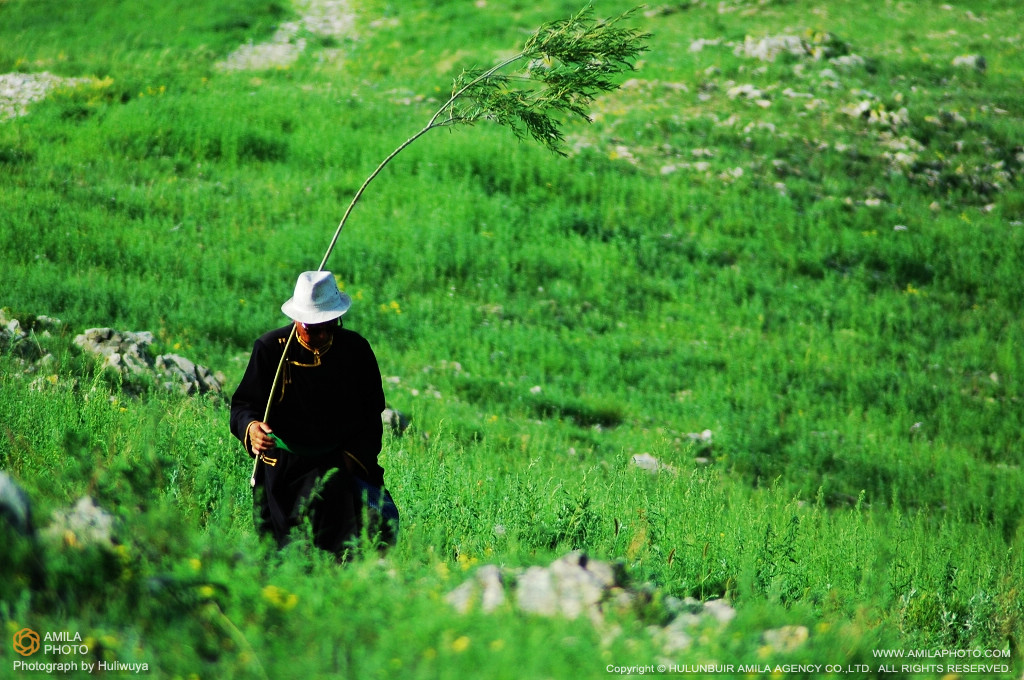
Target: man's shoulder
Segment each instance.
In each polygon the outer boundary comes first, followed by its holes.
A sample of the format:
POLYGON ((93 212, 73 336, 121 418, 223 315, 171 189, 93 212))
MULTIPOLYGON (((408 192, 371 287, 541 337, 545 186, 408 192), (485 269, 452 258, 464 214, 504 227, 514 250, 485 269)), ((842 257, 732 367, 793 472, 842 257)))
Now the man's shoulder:
POLYGON ((339 342, 343 345, 350 347, 362 346, 369 347, 369 343, 362 335, 357 332, 347 328, 341 327, 336 331, 335 342, 339 342))
POLYGON ((282 341, 286 341, 291 332, 291 325, 289 325, 269 331, 260 336, 256 341, 256 346, 263 346, 271 348, 275 348, 282 345, 282 341))

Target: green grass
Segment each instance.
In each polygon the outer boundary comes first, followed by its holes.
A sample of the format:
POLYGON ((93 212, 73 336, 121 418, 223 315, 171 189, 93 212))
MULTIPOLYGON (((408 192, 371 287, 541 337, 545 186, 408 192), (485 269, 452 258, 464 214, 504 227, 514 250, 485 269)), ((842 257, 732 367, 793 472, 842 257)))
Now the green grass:
MULTIPOLYGON (((598 101, 592 125, 567 126, 571 156, 562 159, 490 126, 432 132, 399 156, 366 192, 329 263, 356 301, 346 323, 370 339, 381 365, 389 405, 412 416, 412 429, 385 444, 387 479, 404 516, 401 539, 382 564, 367 558, 340 569, 299 544, 281 553, 266 550, 252 533, 248 461, 228 432, 224 400, 124 396, 71 348, 71 337, 94 325, 154 332, 160 352, 175 351, 238 381, 253 338, 286 320, 278 312, 299 271, 316 267, 349 199, 376 164, 430 118, 461 68, 491 65, 543 22, 578 11, 575 3, 361 2, 352 39, 307 37, 308 50, 289 68, 226 74, 215 65, 241 43, 263 41, 298 12, 280 3, 77 3, 69 15, 47 2, 0 2, 0 71, 48 72, 95 82, 53 93, 23 117, 0 122, 0 304, 21 320, 44 313, 67 323, 63 336, 36 340, 58 356, 51 368, 29 376, 13 354, 0 354, 0 465, 32 494, 38 520, 90 493, 121 522, 119 549, 36 548, 4 535, 0 614, 8 630, 80 630, 98 659, 147 662, 156 677, 474 677, 600 677, 608 665, 650 664, 664 656, 645 628, 664 619, 659 597, 729 597, 740 615, 723 634, 706 634, 669 662, 867 664, 878 677, 877 649, 1017 650, 1024 638, 1022 347, 1020 262, 1024 261, 1020 77, 1024 70, 1015 2, 923 3, 690 3, 631 21, 653 36, 633 84, 598 101), (543 565, 572 548, 624 564, 629 577, 657 593, 651 605, 609 615, 622 633, 501 611, 458 615, 442 599, 479 564, 543 565), (736 55, 730 43, 782 34, 831 35, 866 63, 849 68, 785 55, 770 63, 736 55), (809 641, 793 653, 765 647, 761 631, 789 624, 808 626, 809 641), (646 452, 678 470, 652 477, 629 461, 646 452), (879 124, 843 111, 867 99, 879 115, 908 110, 879 124), (955 56, 984 53, 984 73, 951 65, 955 56), (687 434, 711 429, 711 446, 695 445, 687 434), (761 91, 753 99, 733 95, 744 84, 761 91), (697 38, 723 42, 690 51, 697 38)), ((608 17, 632 6, 608 1, 595 10, 608 17)))

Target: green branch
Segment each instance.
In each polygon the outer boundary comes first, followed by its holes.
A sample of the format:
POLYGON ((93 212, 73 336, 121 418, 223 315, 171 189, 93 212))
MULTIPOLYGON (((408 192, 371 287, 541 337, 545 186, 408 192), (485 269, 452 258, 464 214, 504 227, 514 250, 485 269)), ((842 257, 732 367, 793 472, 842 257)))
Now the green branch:
POLYGON ((595 19, 590 5, 568 19, 544 24, 528 39, 519 53, 485 70, 466 70, 454 80, 451 96, 433 115, 425 126, 392 151, 366 179, 356 192, 341 220, 319 267, 323 270, 352 211, 368 186, 399 153, 432 129, 490 121, 508 127, 518 139, 532 138, 559 155, 566 155, 561 126, 566 115, 590 121, 588 109, 598 94, 617 89, 616 76, 634 69, 635 60, 645 51, 649 34, 620 26, 636 9, 609 20, 595 19), (504 71, 515 64, 523 65, 519 71, 509 74, 504 71))

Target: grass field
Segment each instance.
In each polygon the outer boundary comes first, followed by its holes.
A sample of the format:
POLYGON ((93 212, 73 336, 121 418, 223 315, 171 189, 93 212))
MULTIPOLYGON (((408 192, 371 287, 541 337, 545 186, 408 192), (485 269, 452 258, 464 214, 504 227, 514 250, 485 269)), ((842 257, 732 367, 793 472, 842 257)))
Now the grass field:
MULTIPOLYGON (((753 678, 841 675, 777 669, 783 664, 856 666, 855 677, 942 677, 956 663, 1006 664, 1006 672, 951 670, 954 676, 1020 678, 1024 670, 1024 456, 1022 444, 1024 189, 1024 54, 1017 2, 686 2, 642 7, 627 22, 652 35, 634 73, 595 103, 589 124, 567 122, 565 158, 486 123, 427 134, 391 162, 358 203, 328 264, 355 302, 345 321, 372 343, 382 368, 388 404, 412 418, 404 436, 387 436, 382 460, 403 519, 401 540, 383 561, 366 557, 342 568, 298 543, 280 553, 261 546, 252 529, 248 458, 228 432, 226 399, 150 392, 133 399, 91 368, 70 340, 91 326, 154 332, 157 352, 177 352, 238 382, 254 338, 286 322, 279 310, 300 271, 316 268, 350 198, 379 162, 430 118, 463 68, 491 65, 516 50, 540 24, 578 12, 578 2, 353 1, 331 5, 352 22, 330 35, 299 19, 325 3, 211 2, 0 0, 0 72, 79 78, 0 122, 0 307, 27 326, 36 314, 61 318, 66 332, 32 339, 57 359, 29 374, 16 353, 0 346, 0 465, 31 495, 38 524, 87 493, 118 519, 117 548, 35 545, 4 532, 0 613, 8 637, 23 629, 80 632, 89 662, 146 663, 153 677, 591 678, 646 664, 761 663, 753 678), (610 615, 606 626, 526 615, 509 606, 490 614, 453 612, 443 597, 482 565, 543 566, 574 548, 622 565, 632 582, 654 593, 649 605, 610 615), (724 631, 699 631, 688 650, 666 654, 647 628, 664 623, 667 598, 728 599, 739 614, 724 631), (233 69, 239 46, 268 44, 286 22, 301 22, 279 50, 291 59, 233 69), (951 650, 960 655, 890 664, 882 650, 951 650), (793 648, 770 644, 764 630, 805 626, 808 639, 793 648), (643 453, 672 468, 652 475, 631 462, 643 453)), ((633 4, 601 0, 595 14, 615 17, 633 4)), ((57 663, 72 657, 42 652, 32 660, 57 663)), ((4 666, 21 658, 4 642, 4 666)))

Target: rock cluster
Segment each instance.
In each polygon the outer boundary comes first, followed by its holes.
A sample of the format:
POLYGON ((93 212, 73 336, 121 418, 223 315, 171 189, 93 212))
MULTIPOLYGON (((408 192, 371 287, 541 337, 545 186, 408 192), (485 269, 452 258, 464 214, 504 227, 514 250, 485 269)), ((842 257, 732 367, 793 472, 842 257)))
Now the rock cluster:
POLYGON ((222 393, 225 377, 219 372, 215 373, 176 354, 167 354, 153 357, 148 349, 155 339, 149 331, 138 332, 118 331, 108 328, 92 328, 75 337, 74 342, 85 352, 101 359, 101 368, 110 368, 121 374, 126 383, 133 383, 147 376, 154 376, 161 381, 161 386, 169 391, 178 390, 185 394, 204 394, 208 392, 222 393))
POLYGON ((484 612, 490 612, 508 603, 521 611, 544 616, 561 616, 572 619, 585 615, 596 621, 601 621, 605 607, 629 607, 633 596, 625 587, 623 573, 620 567, 589 558, 585 553, 575 551, 555 561, 547 567, 533 566, 524 570, 502 569, 494 565, 485 565, 477 569, 473 577, 448 594, 445 599, 457 610, 464 613, 477 606, 484 612))
MULTIPOLYGON (((82 351, 99 359, 101 369, 111 369, 120 375, 124 387, 130 392, 139 384, 150 380, 171 391, 178 390, 185 394, 222 393, 225 376, 177 354, 152 355, 150 348, 154 340, 153 334, 147 331, 138 332, 118 331, 108 328, 92 328, 75 337, 74 342, 82 351)), ((28 364, 27 373, 45 374, 56 361, 55 357, 45 349, 52 337, 65 331, 64 322, 44 315, 21 320, 8 317, 6 310, 0 310, 0 352, 12 354, 28 364)), ((47 383, 58 384, 56 376, 44 376, 33 384, 43 388, 47 383)))
MULTIPOLYGON (((628 587, 622 566, 588 558, 585 553, 574 551, 556 560, 546 567, 533 566, 524 570, 485 565, 477 569, 472 577, 446 595, 446 601, 461 614, 477 608, 487 614, 505 606, 534 615, 575 619, 585 616, 607 633, 616 634, 618 629, 606 625, 605 615, 609 611, 625 611, 637 608, 652 598, 650 593, 628 587)), ((651 625, 647 631, 668 654, 690 648, 694 631, 706 627, 723 628, 737 615, 732 606, 721 598, 702 603, 694 598, 680 599, 668 596, 664 602, 671 618, 665 626, 651 625)))
POLYGON ((53 512, 51 524, 44 530, 43 535, 70 547, 79 547, 96 544, 107 548, 114 546, 114 518, 97 504, 91 497, 86 496, 79 499, 74 506, 53 512))
POLYGON ((28 496, 6 472, 0 470, 0 525, 7 525, 20 535, 29 536, 34 534, 34 529, 30 502, 28 496))
POLYGON ((32 362, 38 361, 47 355, 38 342, 33 341, 33 335, 48 338, 62 329, 63 323, 59 320, 46 316, 38 316, 28 320, 23 324, 21 320, 9 317, 5 309, 0 309, 0 352, 8 352, 22 359, 32 362))
MULTIPOLYGON (((116 543, 114 533, 115 521, 112 515, 98 506, 93 498, 86 496, 79 499, 74 506, 54 511, 50 522, 40 533, 41 538, 69 547, 83 547, 94 544, 109 548, 116 543)), ((0 469, 0 529, 11 529, 15 534, 35 539, 36 535, 30 498, 11 476, 0 469)))

